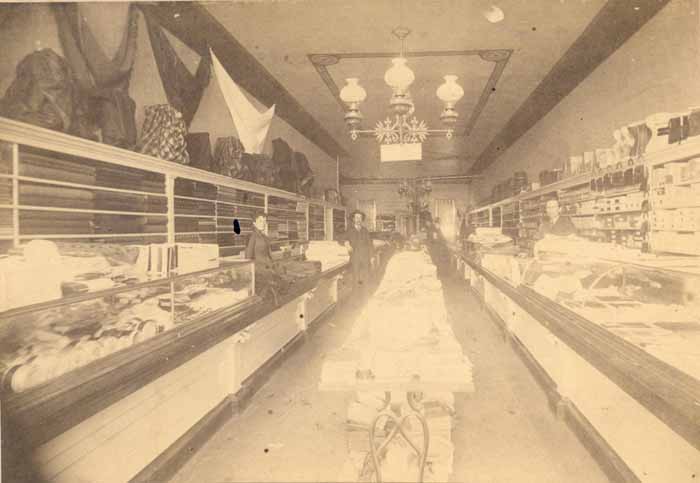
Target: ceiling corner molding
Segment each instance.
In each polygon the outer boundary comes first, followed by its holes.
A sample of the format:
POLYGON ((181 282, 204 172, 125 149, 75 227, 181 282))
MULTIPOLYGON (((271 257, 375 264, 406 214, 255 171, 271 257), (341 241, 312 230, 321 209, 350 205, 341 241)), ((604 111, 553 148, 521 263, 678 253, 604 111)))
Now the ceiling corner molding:
POLYGON ((551 111, 560 101, 568 95, 600 65, 664 7, 671 0, 609 0, 596 15, 583 32, 559 60, 480 155, 475 163, 470 169, 470 174, 479 173, 486 169, 502 154, 532 127, 551 111))
POLYGON ((347 152, 335 139, 239 41, 199 2, 150 2, 139 4, 139 8, 146 10, 157 16, 163 26, 200 55, 206 55, 209 46, 213 49, 220 61, 231 77, 238 85, 267 107, 275 103, 275 116, 282 119, 326 153, 332 158, 348 156, 347 152))

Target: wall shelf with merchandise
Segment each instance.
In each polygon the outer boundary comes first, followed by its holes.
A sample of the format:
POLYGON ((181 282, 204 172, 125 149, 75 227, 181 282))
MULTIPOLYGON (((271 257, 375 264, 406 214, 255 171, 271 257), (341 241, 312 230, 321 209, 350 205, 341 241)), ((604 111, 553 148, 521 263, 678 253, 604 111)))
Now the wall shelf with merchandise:
MULTIPOLYGON (((487 213, 496 213, 515 203, 519 203, 518 240, 522 246, 529 246, 544 216, 544 206, 547 199, 558 198, 564 214, 570 216, 580 235, 596 241, 613 243, 640 250, 647 244, 652 252, 700 256, 700 183, 696 181, 700 176, 700 141, 694 137, 682 144, 670 145, 666 148, 643 155, 633 162, 621 167, 611 167, 591 173, 576 175, 537 189, 473 210, 478 226, 482 226, 487 213)), ((508 235, 514 232, 509 226, 508 235)))
MULTIPOLYGON (((299 195, 185 166, 6 119, 0 118, 0 333, 7 342, 0 351, 4 409, 29 419, 25 422, 36 430, 37 443, 85 417, 78 399, 88 393, 85 387, 71 396, 70 390, 88 380, 105 389, 103 376, 136 390, 136 382, 127 369, 143 363, 143 384, 218 340, 275 309, 254 296, 254 265, 242 257, 256 214, 267 213, 275 256, 288 254, 309 240, 309 212, 330 213, 327 221, 342 220, 344 228, 345 207, 320 200, 311 204, 299 195), (31 421, 37 404, 47 411, 65 411, 68 403, 78 408, 64 421, 51 419, 52 427, 44 430, 31 421), (206 250, 206 258, 188 256, 188 250, 206 250), (183 353, 181 346, 186 334, 192 347, 183 353), (233 328, 234 315, 245 318, 233 328)), ((299 297, 299 290, 311 291, 320 278, 334 275, 340 268, 298 282, 289 297, 299 297)), ((122 393, 117 391, 101 398, 104 406, 122 393)), ((325 230, 317 237, 331 237, 325 230)))

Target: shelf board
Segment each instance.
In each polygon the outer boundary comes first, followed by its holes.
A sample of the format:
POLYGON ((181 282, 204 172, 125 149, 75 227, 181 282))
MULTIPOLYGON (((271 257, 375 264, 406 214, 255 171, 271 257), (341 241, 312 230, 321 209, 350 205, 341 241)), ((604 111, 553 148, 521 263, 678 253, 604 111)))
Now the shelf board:
MULTIPOLYGON (((166 197, 166 193, 160 192, 143 191, 124 189, 114 188, 97 185, 88 185, 54 180, 41 178, 29 177, 20 175, 16 177, 20 181, 42 184, 46 184, 64 187, 73 188, 96 191, 105 191, 126 194, 132 194, 142 196, 166 197)), ((0 175, 0 177, 13 178, 13 175, 0 175)))
POLYGON ((700 178, 696 178, 691 180, 679 182, 680 183, 676 183, 677 186, 689 186, 695 184, 700 184, 700 178))
POLYGON ((116 234, 112 233, 108 234, 42 234, 20 235, 19 239, 34 239, 38 238, 45 239, 78 239, 101 238, 113 238, 152 237, 167 236, 167 232, 163 232, 161 233, 130 233, 116 234))
POLYGON ((667 148, 650 154, 645 154, 645 158, 648 165, 652 167, 660 166, 669 162, 682 161, 691 158, 696 157, 700 155, 700 137, 693 137, 681 144, 671 145, 667 148))
POLYGON ((607 212, 589 213, 584 213, 573 215, 568 215, 571 216, 606 216, 619 214, 636 213, 642 213, 642 209, 638 209, 636 210, 624 210, 607 212))

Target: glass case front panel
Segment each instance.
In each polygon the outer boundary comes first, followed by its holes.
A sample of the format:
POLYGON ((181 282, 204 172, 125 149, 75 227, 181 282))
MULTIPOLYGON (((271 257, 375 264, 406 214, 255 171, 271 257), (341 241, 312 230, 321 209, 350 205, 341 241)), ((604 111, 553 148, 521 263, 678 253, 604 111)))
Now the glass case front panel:
POLYGON ((0 348, 0 367, 3 373, 3 389, 15 392, 21 392, 41 384, 72 370, 148 339, 172 326, 172 315, 169 307, 159 304, 160 297, 170 291, 169 281, 162 281, 148 286, 114 292, 104 296, 71 303, 54 304, 48 308, 5 314, 0 325, 0 339, 4 341, 0 348))
MULTIPOLYGON (((70 298, 7 311, 0 313, 0 369, 3 390, 21 392, 44 383, 65 373, 152 338, 157 335, 188 322, 194 323, 204 317, 238 305, 253 296, 253 264, 246 262, 233 262, 219 267, 151 282, 105 289, 100 293, 74 293, 70 298)), ((123 253, 114 253, 113 259, 118 259, 123 253)))
POLYGON ((700 380, 700 275, 688 271, 648 267, 641 264, 626 264, 569 256, 549 256, 530 263, 523 278, 523 283, 542 295, 566 307, 584 318, 601 326, 663 361, 700 380))
MULTIPOLYGON (((174 324, 178 325, 195 320, 224 309, 235 307, 253 295, 253 276, 251 263, 237 263, 220 269, 197 274, 180 277, 174 283, 173 301, 174 315, 174 324)), ((171 299, 171 293, 161 296, 161 302, 167 305, 171 299)))

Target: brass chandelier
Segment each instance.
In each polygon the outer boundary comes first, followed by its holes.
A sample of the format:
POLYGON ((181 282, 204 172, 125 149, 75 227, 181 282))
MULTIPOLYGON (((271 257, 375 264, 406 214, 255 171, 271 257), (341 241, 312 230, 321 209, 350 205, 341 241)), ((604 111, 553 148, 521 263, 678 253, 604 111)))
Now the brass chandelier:
POLYGON ((455 124, 459 116, 454 106, 465 95, 462 87, 457 83, 457 75, 445 75, 443 84, 438 87, 436 94, 445 106, 439 118, 447 129, 429 129, 425 122, 412 117, 415 109, 409 89, 415 79, 415 74, 407 65, 407 60, 404 56, 405 39, 412 32, 408 28, 399 26, 391 33, 401 41, 401 51, 399 56, 392 59, 392 65, 385 73, 384 80, 392 90, 389 106, 393 116, 377 122, 374 129, 364 130, 359 128, 363 118, 359 105, 366 99, 366 92, 359 83, 359 78, 346 78, 347 83, 340 92, 340 99, 348 106, 344 118, 353 141, 360 135, 373 135, 380 144, 403 144, 422 143, 430 136, 443 135, 448 139, 452 138, 455 124))

